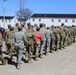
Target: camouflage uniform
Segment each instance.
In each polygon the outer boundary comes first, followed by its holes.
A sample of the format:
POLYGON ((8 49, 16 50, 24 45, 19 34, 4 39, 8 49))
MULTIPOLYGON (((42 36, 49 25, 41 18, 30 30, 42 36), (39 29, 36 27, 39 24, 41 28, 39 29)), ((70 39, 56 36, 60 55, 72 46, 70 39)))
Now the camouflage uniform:
POLYGON ((12 58, 13 51, 12 46, 12 42, 14 34, 14 27, 11 27, 10 30, 9 29, 6 33, 6 45, 8 50, 9 58, 8 62, 10 62, 12 58))
POLYGON ((56 52, 60 47, 60 38, 61 32, 58 26, 56 29, 56 52))
POLYGON ((73 32, 73 44, 75 41, 75 26, 73 24, 72 28, 73 32))
MULTIPOLYGON (((24 45, 27 41, 25 34, 21 31, 17 32, 15 32, 14 35, 13 44, 13 48, 14 46, 17 54, 17 68, 20 68, 21 60, 24 52, 24 48, 25 46, 24 45)), ((19 29, 22 29, 22 27, 19 27, 19 29)))
POLYGON ((8 25, 8 29, 5 30, 5 35, 4 36, 6 37, 4 37, 6 44, 6 51, 7 55, 9 52, 8 43, 8 39, 10 31, 11 25, 8 25))
POLYGON ((55 27, 52 27, 53 38, 52 39, 52 50, 55 50, 56 48, 56 31, 55 27))
POLYGON ((46 42, 46 29, 45 28, 41 28, 40 31, 42 33, 41 40, 41 44, 40 55, 41 59, 43 56, 43 52, 45 48, 46 42))
POLYGON ((61 26, 61 42, 60 40, 61 44, 61 48, 66 48, 64 47, 65 35, 65 27, 63 26, 61 26))
POLYGON ((28 29, 29 30, 26 30, 25 34, 27 38, 27 42, 26 49, 28 53, 29 54, 27 54, 29 58, 28 61, 29 59, 28 63, 29 63, 33 62, 31 60, 32 56, 35 51, 34 48, 35 43, 36 45, 36 41, 35 36, 32 30, 31 25, 30 25, 28 29), (31 28, 31 29, 30 30, 30 28, 31 28))
POLYGON ((0 35, 0 60, 2 63, 2 65, 5 65, 6 63, 5 59, 3 57, 2 50, 3 40, 1 32, 0 35))
POLYGON ((47 28, 46 33, 46 54, 49 53, 50 49, 51 40, 53 36, 52 34, 52 30, 51 32, 50 28, 47 28))
POLYGON ((68 42, 68 46, 72 44, 70 42, 72 41, 70 40, 71 36, 70 27, 68 27, 68 35, 67 33, 68 39, 67 38, 68 42))

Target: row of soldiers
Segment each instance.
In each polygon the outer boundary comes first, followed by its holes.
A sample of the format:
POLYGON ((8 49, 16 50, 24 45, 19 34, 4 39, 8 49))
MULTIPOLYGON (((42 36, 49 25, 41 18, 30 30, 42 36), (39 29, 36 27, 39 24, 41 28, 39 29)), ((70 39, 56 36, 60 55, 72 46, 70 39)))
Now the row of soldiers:
MULTIPOLYGON (((18 22, 15 26, 15 27, 10 26, 12 25, 8 25, 8 29, 5 30, 4 38, 6 46, 6 54, 8 54, 8 62, 11 62, 13 58, 12 56, 14 52, 15 53, 17 54, 17 68, 20 68, 21 61, 23 53, 25 55, 25 59, 28 63, 32 63, 32 56, 34 55, 36 61, 38 61, 38 57, 43 58, 44 53, 46 55, 48 55, 49 52, 57 51, 59 49, 61 50, 75 42, 76 29, 74 25, 72 26, 65 26, 62 22, 61 26, 56 26, 52 25, 51 28, 49 27, 46 28, 46 25, 42 23, 41 25, 40 23, 40 27, 36 25, 34 26, 29 23, 28 23, 26 28, 26 24, 24 24, 20 26, 18 24, 18 22)), ((3 66, 5 63, 5 61, 3 57, 2 50, 0 50, 1 51, 0 56, 1 54, 1 59, 3 66)), ((1 46, 2 48, 2 43, 1 46)), ((1 39, 3 39, 2 37, 1 39)))

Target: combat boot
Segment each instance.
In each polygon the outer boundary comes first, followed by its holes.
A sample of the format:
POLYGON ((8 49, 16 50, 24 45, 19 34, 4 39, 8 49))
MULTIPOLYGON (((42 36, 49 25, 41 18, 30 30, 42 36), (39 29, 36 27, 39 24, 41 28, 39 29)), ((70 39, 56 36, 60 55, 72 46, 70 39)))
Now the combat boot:
POLYGON ((49 52, 46 52, 45 55, 48 56, 49 54, 49 52))
POLYGON ((20 69, 20 64, 17 64, 17 69, 20 69))
POLYGON ((34 62, 31 60, 33 59, 29 59, 28 62, 29 64, 34 62))
POLYGON ((40 54, 40 58, 43 58, 43 54, 40 54))
POLYGON ((35 61, 38 61, 38 57, 35 57, 35 61))
POLYGON ((6 60, 5 59, 1 59, 2 65, 6 65, 6 60))
POLYGON ((29 57, 25 55, 25 60, 28 61, 29 59, 29 57))

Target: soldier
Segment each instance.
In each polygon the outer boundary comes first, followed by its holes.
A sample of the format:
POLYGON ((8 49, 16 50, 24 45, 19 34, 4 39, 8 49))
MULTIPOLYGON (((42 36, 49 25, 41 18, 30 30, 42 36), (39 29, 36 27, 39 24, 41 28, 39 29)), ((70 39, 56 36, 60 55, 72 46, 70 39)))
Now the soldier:
POLYGON ((53 37, 52 32, 50 29, 50 27, 47 27, 46 34, 46 56, 48 54, 50 50, 50 46, 52 37, 53 37))
POLYGON ((38 61, 38 57, 40 49, 40 45, 41 37, 42 33, 41 35, 40 28, 38 26, 36 29, 36 32, 34 32, 36 39, 37 44, 34 46, 36 46, 35 53, 35 60, 38 61))
POLYGON ((46 27, 45 29, 46 25, 44 24, 40 24, 40 32, 42 33, 41 40, 41 45, 40 54, 40 58, 43 58, 43 52, 45 48, 46 42, 46 27))
POLYGON ((15 26, 14 31, 17 32, 18 32, 18 29, 19 23, 16 23, 15 26))
POLYGON ((75 27, 76 26, 72 25, 73 35, 73 44, 75 41, 75 27))
POLYGON ((24 25, 24 29, 27 30, 27 28, 26 23, 22 24, 24 25))
POLYGON ((61 44, 61 48, 66 48, 64 47, 65 35, 65 30, 64 23, 62 23, 61 26, 61 42, 60 40, 61 44))
POLYGON ((26 49, 28 53, 27 55, 28 59, 28 63, 32 63, 32 56, 35 51, 34 50, 34 45, 36 44, 36 40, 32 27, 32 25, 30 25, 29 24, 28 29, 25 33, 25 34, 27 38, 27 44, 26 49))
POLYGON ((36 29, 38 26, 39 25, 35 24, 33 29, 36 33, 36 29))
POLYGON ((54 50, 56 50, 56 27, 55 29, 54 25, 52 25, 52 32, 53 36, 52 41, 52 48, 51 52, 54 50))
POLYGON ((11 26, 9 23, 8 27, 9 28, 5 30, 5 35, 4 36, 6 37, 4 37, 6 44, 6 48, 7 46, 6 50, 6 54, 10 53, 9 52, 8 45, 8 38, 11 26))
POLYGON ((61 31, 59 26, 57 27, 56 28, 56 52, 60 47, 60 41, 61 31))
POLYGON ((68 27, 68 31, 67 34, 68 32, 67 36, 68 38, 67 39, 68 43, 67 43, 69 47, 71 45, 70 41, 71 43, 70 36, 71 38, 70 26, 68 27))
POLYGON ((0 60, 2 63, 2 65, 5 65, 6 63, 6 61, 3 57, 2 50, 3 40, 1 32, 0 35, 0 60))
POLYGON ((27 41, 26 37, 22 31, 22 27, 20 25, 18 28, 18 32, 15 32, 14 35, 13 44, 13 48, 14 46, 17 54, 17 69, 20 69, 21 60, 24 52, 24 43, 28 42, 27 41))
POLYGON ((67 41, 68 37, 67 34, 68 36, 68 29, 66 25, 65 27, 65 32, 64 30, 65 34, 64 46, 67 47, 67 45, 68 39, 67 41))
POLYGON ((12 47, 12 42, 14 34, 14 26, 13 28, 11 25, 10 30, 7 34, 7 39, 6 43, 8 51, 9 58, 8 63, 10 63, 12 59, 13 50, 12 47))
POLYGON ((23 25, 22 23, 22 31, 25 33, 27 29, 26 24, 25 22, 23 25))
POLYGON ((27 30, 31 24, 29 21, 27 24, 27 30))

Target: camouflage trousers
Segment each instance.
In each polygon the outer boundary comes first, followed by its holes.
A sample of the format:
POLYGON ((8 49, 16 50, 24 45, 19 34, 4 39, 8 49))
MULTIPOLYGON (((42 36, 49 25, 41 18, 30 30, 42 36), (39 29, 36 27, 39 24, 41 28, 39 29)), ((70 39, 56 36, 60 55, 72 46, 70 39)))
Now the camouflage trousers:
POLYGON ((4 62, 4 58, 2 52, 2 44, 0 47, 0 61, 3 62, 4 62))
POLYGON ((13 51, 11 44, 6 44, 7 48, 6 52, 8 53, 10 59, 11 57, 12 59, 12 55, 14 51, 15 53, 15 48, 13 51))
POLYGON ((21 60, 23 56, 24 50, 24 46, 20 46, 22 45, 18 46, 15 46, 15 48, 17 55, 17 63, 20 64, 21 64, 21 60))
POLYGON ((35 57, 37 58, 39 55, 40 47, 40 43, 37 43, 35 47, 36 47, 35 50, 35 57))
POLYGON ((54 37, 52 40, 52 50, 55 50, 56 46, 56 39, 54 37))
POLYGON ((41 40, 40 51, 40 55, 42 55, 45 49, 46 41, 47 40, 41 40))
POLYGON ((26 54, 27 52, 26 56, 27 54, 30 60, 31 59, 33 54, 35 51, 34 46, 35 48, 34 44, 30 44, 32 45, 27 45, 26 48, 26 54))
POLYGON ((46 52, 47 54, 50 50, 51 38, 49 39, 47 39, 46 44, 46 52))
POLYGON ((60 47, 60 38, 57 38, 56 41, 56 49, 57 51, 60 47))
POLYGON ((60 49, 65 47, 64 46, 65 37, 61 37, 60 40, 60 49))

